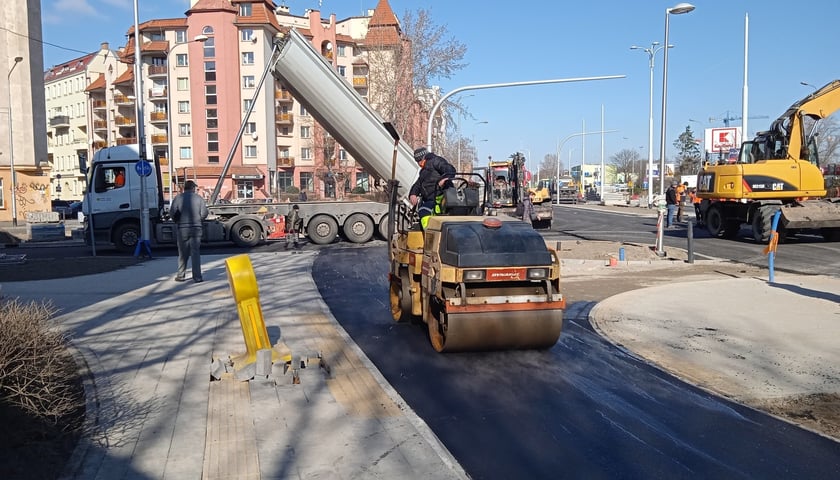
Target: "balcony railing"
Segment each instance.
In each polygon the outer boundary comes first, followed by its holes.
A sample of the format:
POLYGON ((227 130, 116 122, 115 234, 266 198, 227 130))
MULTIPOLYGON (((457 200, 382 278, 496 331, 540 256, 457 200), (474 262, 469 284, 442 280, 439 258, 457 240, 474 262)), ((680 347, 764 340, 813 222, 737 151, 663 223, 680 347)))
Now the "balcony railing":
POLYGON ((128 138, 121 138, 116 140, 116 144, 121 146, 122 145, 126 145, 137 144, 137 138, 135 137, 132 137, 128 138))
POLYGON ((157 87, 149 89, 149 97, 152 99, 165 99, 167 96, 167 87, 157 87))
POLYGON ((92 103, 92 107, 94 110, 105 109, 107 108, 107 102, 104 100, 94 100, 92 103))
POLYGON ((155 134, 151 135, 151 143, 154 144, 167 144, 168 142, 168 136, 164 134, 155 134))
POLYGON ((281 124, 291 124, 293 121, 293 113, 288 112, 276 111, 276 117, 275 122, 281 124))
POLYGON ((293 100, 290 92, 286 90, 275 90, 275 99, 279 101, 290 102, 293 100))
POLYGON ((94 141, 93 144, 93 148, 96 149, 101 149, 107 147, 107 142, 105 141, 94 141))
POLYGON ((168 119, 167 112, 163 111, 156 111, 150 113, 150 118, 151 122, 166 122, 168 119))
POLYGON ((94 130, 107 130, 107 121, 105 120, 96 120, 93 122, 93 126, 94 130))
POLYGON ((354 76, 353 79, 353 86, 356 88, 366 88, 368 85, 368 78, 365 76, 354 76))
POLYGON ((295 165, 294 157, 277 157, 277 167, 280 168, 287 168, 294 167, 295 165))
POLYGON ((153 77, 166 76, 167 74, 167 67, 164 65, 150 65, 148 71, 149 77, 153 77))
POLYGON ((137 123, 135 123, 135 119, 133 117, 117 116, 115 119, 115 124, 119 126, 133 126, 137 123))
POLYGON ((70 127, 70 120, 68 115, 57 115, 50 118, 50 127, 56 128, 63 127, 70 127))
POLYGON ((115 95, 114 98, 114 102, 119 105, 133 105, 134 103, 134 99, 124 95, 115 95))

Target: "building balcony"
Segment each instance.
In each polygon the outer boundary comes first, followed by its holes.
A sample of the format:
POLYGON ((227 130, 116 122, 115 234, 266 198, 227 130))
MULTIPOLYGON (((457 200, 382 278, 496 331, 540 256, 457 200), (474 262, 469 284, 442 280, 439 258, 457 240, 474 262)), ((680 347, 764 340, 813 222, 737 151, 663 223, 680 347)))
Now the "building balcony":
POLYGON ((106 130, 107 130, 108 126, 107 121, 105 120, 94 120, 93 125, 93 129, 97 131, 106 130))
POLYGON ((50 127, 55 128, 69 128, 70 124, 70 119, 68 115, 57 115, 50 118, 49 124, 50 122, 50 127))
POLYGON ((277 160, 277 167, 280 168, 290 168, 295 166, 295 161, 294 157, 277 157, 276 162, 277 160))
POLYGON ((278 124, 293 124, 294 113, 277 111, 275 121, 278 124))
POLYGON ((355 89, 356 88, 367 88, 368 86, 368 80, 367 76, 353 76, 352 82, 355 89))
POLYGON ((92 103, 92 109, 95 110, 102 110, 107 109, 107 102, 104 100, 93 100, 92 103))
POLYGON ((164 123, 168 121, 168 117, 167 112, 163 111, 156 111, 150 113, 150 121, 153 123, 164 123))
POLYGON ((149 90, 149 98, 154 101, 155 100, 167 100, 167 93, 168 89, 165 87, 155 87, 150 89, 149 90))
POLYGON ((290 92, 286 90, 275 90, 275 99, 279 102, 292 102, 293 100, 292 96, 290 92))
POLYGON ((167 66, 163 65, 152 65, 148 67, 148 75, 150 78, 161 77, 167 77, 167 66))
POLYGON ((130 137, 128 138, 121 138, 116 140, 116 144, 119 146, 126 145, 138 144, 137 139, 136 137, 130 137))
POLYGON ((116 116, 115 120, 115 124, 120 127, 132 127, 136 125, 135 117, 116 116))
POLYGON ((93 145, 93 148, 97 150, 107 147, 107 142, 105 141, 94 141, 92 145, 93 145))
POLYGON ((155 134, 151 135, 151 143, 154 145, 167 144, 168 142, 168 135, 164 134, 155 134))
POLYGON ((114 102, 118 105, 134 105, 134 99, 122 94, 118 94, 114 96, 114 102))

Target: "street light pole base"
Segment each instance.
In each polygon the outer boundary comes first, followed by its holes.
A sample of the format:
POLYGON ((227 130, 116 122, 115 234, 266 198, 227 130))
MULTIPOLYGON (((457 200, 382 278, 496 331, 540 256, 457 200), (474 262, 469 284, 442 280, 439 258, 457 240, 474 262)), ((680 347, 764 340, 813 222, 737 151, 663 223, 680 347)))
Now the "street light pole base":
POLYGON ((136 257, 147 256, 150 260, 152 257, 151 249, 149 240, 140 240, 137 244, 134 252, 134 256, 136 257), (143 249, 144 253, 140 251, 143 249))

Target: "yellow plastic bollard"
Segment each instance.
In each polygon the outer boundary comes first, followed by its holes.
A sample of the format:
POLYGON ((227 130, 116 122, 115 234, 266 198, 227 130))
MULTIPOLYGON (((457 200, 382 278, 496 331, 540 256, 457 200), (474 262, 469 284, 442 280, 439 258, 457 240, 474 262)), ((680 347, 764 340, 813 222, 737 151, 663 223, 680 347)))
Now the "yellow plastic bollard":
POLYGON ((263 349, 272 349, 272 363, 280 360, 284 362, 291 362, 291 353, 287 351, 281 352, 271 346, 260 305, 258 286, 250 259, 246 253, 225 259, 226 267, 231 292, 237 307, 247 351, 243 354, 232 359, 237 370, 256 361, 257 351, 263 349))

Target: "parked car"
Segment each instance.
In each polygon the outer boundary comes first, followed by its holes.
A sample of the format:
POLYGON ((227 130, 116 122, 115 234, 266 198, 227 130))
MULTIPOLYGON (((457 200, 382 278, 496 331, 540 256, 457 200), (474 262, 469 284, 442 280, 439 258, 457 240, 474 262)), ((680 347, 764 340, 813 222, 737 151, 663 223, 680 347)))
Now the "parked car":
POLYGON ((78 201, 60 200, 52 200, 52 211, 59 213, 61 219, 76 218, 81 211, 82 207, 82 202, 78 201))

